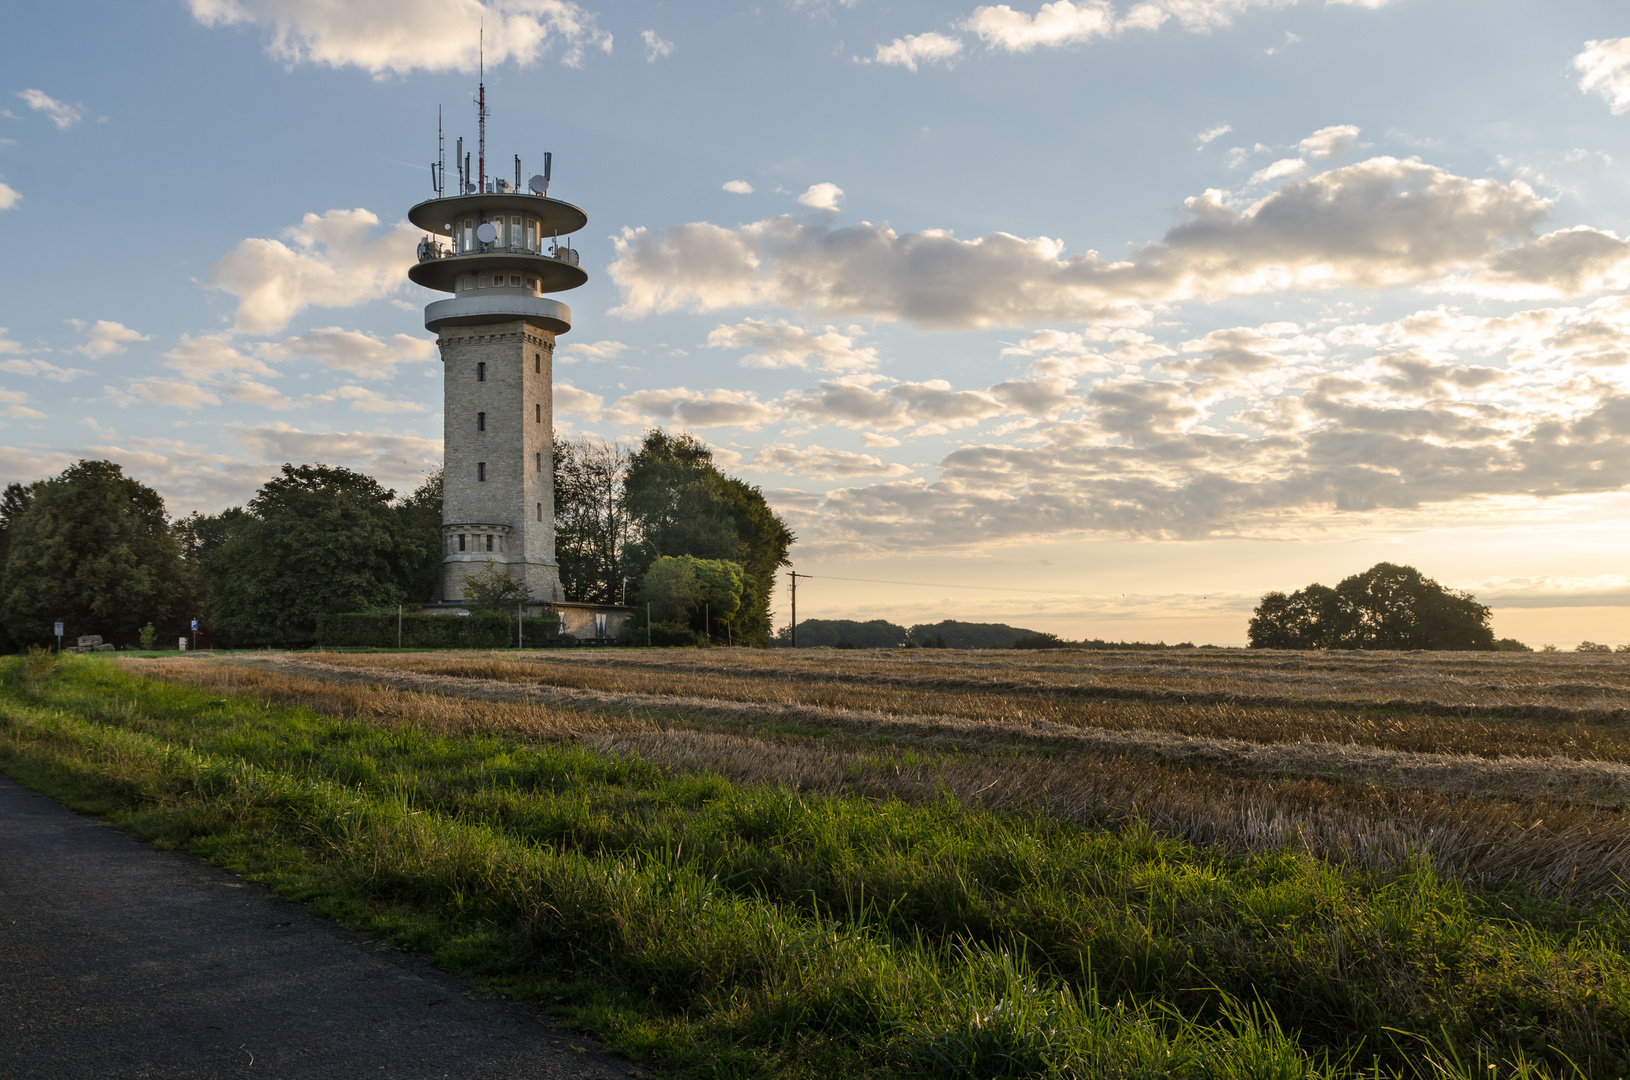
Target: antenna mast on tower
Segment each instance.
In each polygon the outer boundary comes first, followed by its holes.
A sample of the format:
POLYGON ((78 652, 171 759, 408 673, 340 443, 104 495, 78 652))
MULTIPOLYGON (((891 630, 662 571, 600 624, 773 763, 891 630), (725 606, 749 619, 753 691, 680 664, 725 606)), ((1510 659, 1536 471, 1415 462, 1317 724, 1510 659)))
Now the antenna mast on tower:
POLYGON ((478 86, 479 90, 478 105, 478 177, 479 175, 477 192, 485 192, 485 173, 484 160, 486 111, 484 85, 484 25, 482 25, 478 49, 478 86))
POLYGON ((434 179, 438 198, 445 197, 445 139, 442 120, 442 109, 438 105, 438 163, 434 179))

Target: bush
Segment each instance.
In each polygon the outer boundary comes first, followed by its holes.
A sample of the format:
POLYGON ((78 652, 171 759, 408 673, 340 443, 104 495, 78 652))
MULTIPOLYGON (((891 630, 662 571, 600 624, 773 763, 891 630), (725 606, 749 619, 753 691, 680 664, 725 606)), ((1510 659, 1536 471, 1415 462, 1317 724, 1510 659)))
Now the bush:
MULTIPOLYGON (((511 616, 477 612, 469 616, 404 614, 401 619, 401 646, 417 648, 503 648, 516 646, 516 619, 511 616)), ((398 645, 396 612, 350 613, 317 616, 317 645, 328 647, 369 647, 392 648, 398 645)), ((561 633, 558 615, 527 616, 522 621, 522 633, 526 647, 575 645, 575 638, 561 633)))
POLYGON ((151 651, 156 647, 157 633, 154 623, 150 622, 138 632, 138 638, 141 650, 151 651))
POLYGON ((1533 652, 1533 648, 1513 638, 1502 638, 1495 641, 1494 645, 1495 651, 1518 652, 1533 652))
POLYGON ((648 642, 647 628, 643 621, 629 620, 618 632, 617 640, 624 645, 643 647, 649 643, 652 647, 695 647, 705 643, 701 635, 683 623, 671 622, 656 622, 651 625, 648 642))
POLYGON ((1609 645, 1592 642, 1587 640, 1580 643, 1574 651, 1582 653, 1610 653, 1614 650, 1609 645))

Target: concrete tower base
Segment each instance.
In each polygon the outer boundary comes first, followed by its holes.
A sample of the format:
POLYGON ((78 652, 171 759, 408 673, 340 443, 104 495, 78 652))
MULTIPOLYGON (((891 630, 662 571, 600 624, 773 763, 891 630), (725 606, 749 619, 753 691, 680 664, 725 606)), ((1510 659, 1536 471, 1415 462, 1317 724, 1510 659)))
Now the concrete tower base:
POLYGON ((554 321, 525 317, 502 320, 493 313, 481 313, 481 321, 463 325, 439 319, 435 329, 445 370, 442 601, 456 604, 466 599, 466 580, 495 566, 526 588, 529 600, 543 602, 565 601, 554 553, 552 366, 555 337, 554 321))

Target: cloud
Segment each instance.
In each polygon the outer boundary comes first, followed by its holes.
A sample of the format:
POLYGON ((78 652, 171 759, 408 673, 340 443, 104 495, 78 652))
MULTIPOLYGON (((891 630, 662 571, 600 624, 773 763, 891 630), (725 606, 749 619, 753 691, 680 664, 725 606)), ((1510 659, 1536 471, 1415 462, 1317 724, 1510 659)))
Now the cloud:
POLYGON ((24 89, 15 95, 26 102, 30 108, 45 114, 59 130, 66 131, 77 125, 83 118, 85 110, 82 105, 70 104, 51 97, 38 89, 24 89))
POLYGON ((841 188, 831 182, 821 182, 813 185, 797 198, 799 203, 810 208, 831 211, 839 210, 838 201, 844 193, 841 188))
POLYGON ((210 284, 239 298, 235 326, 238 331, 260 334, 273 333, 286 327, 293 316, 308 306, 347 307, 384 297, 403 287, 421 232, 404 221, 375 236, 378 217, 365 209, 307 213, 301 224, 283 231, 285 240, 246 238, 216 264, 210 284))
POLYGON ((1303 156, 1317 160, 1323 160, 1341 157, 1354 146, 1361 129, 1354 125, 1335 125, 1322 128, 1302 140, 1297 147, 1303 156))
POLYGON ((127 392, 110 387, 104 388, 109 398, 124 409, 141 403, 178 408, 187 411, 192 411, 207 405, 220 405, 220 398, 211 391, 192 383, 150 378, 131 382, 127 392))
POLYGON ((725 426, 754 430, 782 416, 781 410, 775 406, 761 402, 751 393, 721 389, 701 392, 679 388, 636 391, 619 400, 618 406, 630 413, 663 421, 674 422, 693 428, 725 426))
POLYGON ((708 336, 707 343, 709 347, 753 350, 742 358, 742 364, 749 367, 818 369, 835 372, 853 372, 874 368, 879 361, 875 346, 856 347, 853 334, 843 334, 830 325, 820 334, 782 320, 774 323, 749 318, 740 324, 718 326, 708 336))
POLYGON ((262 360, 239 351, 231 339, 223 334, 194 336, 183 334, 178 345, 165 354, 165 365, 184 376, 190 383, 212 386, 230 385, 252 375, 275 378, 278 373, 262 360))
POLYGON ((877 376, 848 376, 824 382, 787 396, 783 404, 792 415, 811 424, 832 423, 853 429, 898 430, 915 426, 920 434, 930 434, 971 426, 1005 411, 1004 403, 988 392, 954 390, 950 383, 944 380, 892 383, 877 376))
POLYGON ((311 432, 280 422, 232 430, 233 437, 258 461, 270 463, 321 463, 346 466, 364 472, 400 489, 413 487, 427 472, 441 464, 442 440, 421 437, 411 433, 383 432, 311 432))
POLYGON ((873 61, 880 64, 902 66, 913 72, 917 72, 919 64, 942 62, 949 65, 962 51, 963 43, 960 39, 936 32, 928 32, 895 39, 890 45, 877 45, 873 61))
POLYGON ((979 7, 961 24, 962 28, 979 36, 987 46, 1013 52, 1028 52, 1037 47, 1056 47, 1088 41, 1095 37, 1112 35, 1116 28, 1114 8, 1102 0, 1087 0, 1079 5, 1066 0, 1042 4, 1034 17, 1003 4, 979 7))
POLYGON ((399 364, 433 361, 438 354, 434 341, 406 334, 394 334, 388 341, 371 334, 334 327, 317 329, 258 347, 255 355, 269 360, 282 361, 298 357, 315 360, 331 368, 367 379, 388 379, 394 376, 399 364))
POLYGON ((612 50, 612 36, 597 27, 594 15, 568 0, 355 0, 340 5, 316 0, 189 0, 193 17, 204 26, 250 25, 271 31, 268 54, 288 65, 310 63, 336 68, 354 66, 380 77, 389 74, 404 75, 417 70, 475 72, 478 59, 478 41, 484 26, 485 61, 490 67, 508 61, 528 66, 559 42, 563 64, 581 67, 586 49, 612 50))
POLYGON ((614 359, 629 347, 620 341, 610 340, 602 340, 593 343, 583 342, 575 342, 563 347, 557 355, 557 359, 567 363, 582 359, 597 361, 614 359))
POLYGON ((356 385, 345 385, 336 390, 337 397, 351 402, 350 408, 355 411, 381 413, 428 412, 427 406, 419 402, 386 399, 376 391, 356 385))
POLYGON ((19 419, 43 419, 45 414, 24 404, 29 400, 29 396, 26 392, 8 390, 0 387, 0 414, 19 419))
POLYGON ((646 58, 648 63, 653 63, 658 59, 672 54, 674 47, 673 42, 663 39, 652 30, 644 30, 641 36, 646 48, 646 58))
POLYGON ((4 182, 0 182, 0 211, 11 209, 22 199, 21 194, 4 182))
POLYGON ((722 185, 722 189, 727 192, 737 194, 749 194, 753 193, 754 189, 752 184, 744 180, 729 180, 722 185))
MULTIPOLYGON (((127 350, 130 344, 150 340, 150 337, 114 321, 99 320, 89 326, 89 337, 87 341, 73 348, 74 350, 92 359, 102 359, 123 353, 127 350)), ((86 332, 88 325, 79 320, 69 320, 77 331, 86 332)))
POLYGON ((1306 168, 1306 162, 1299 158, 1278 160, 1258 171, 1252 175, 1249 182, 1253 184, 1267 183, 1290 176, 1302 171, 1306 168))
POLYGON ((929 329, 968 329, 1056 322, 1140 324, 1151 317, 1145 305, 1265 294, 1295 289, 1379 288, 1435 281, 1472 292, 1495 289, 1500 282, 1473 275, 1483 271, 1533 285, 1541 276, 1557 290, 1603 278, 1619 255, 1609 234, 1530 238, 1553 204, 1522 182, 1464 178, 1416 159, 1378 157, 1291 182, 1251 203, 1214 189, 1185 200, 1183 218, 1159 240, 1136 247, 1125 259, 1110 262, 1094 251, 1066 256, 1062 241, 1000 233, 965 241, 940 228, 900 235, 885 224, 862 223, 844 228, 802 223, 784 215, 729 229, 707 223, 622 231, 610 272, 623 297, 612 313, 630 317, 670 311, 773 305, 825 315, 907 321, 929 329))
POLYGON ((1608 103, 1613 114, 1621 115, 1630 110, 1630 36, 1622 38, 1586 41, 1583 51, 1573 58, 1573 67, 1581 73, 1579 86, 1583 93, 1597 92, 1608 103))
MULTIPOLYGON (((65 383, 91 373, 85 370, 74 368, 64 368, 41 360, 25 358, 10 358, 0 362, 0 371, 19 375, 43 377, 52 381, 65 383)), ((8 343, 0 339, 0 347, 8 343)))
POLYGON ((580 415, 591 420, 600 418, 603 411, 604 399, 599 395, 580 390, 568 384, 556 383, 553 389, 553 406, 556 413, 580 415))
POLYGON ((760 472, 807 476, 829 480, 865 476, 880 476, 895 477, 908 474, 911 470, 900 463, 887 463, 872 455, 826 448, 816 445, 804 447, 772 442, 760 448, 748 467, 760 472))
POLYGON ((1213 126, 1200 133, 1196 138, 1198 147, 1203 147, 1218 138, 1229 133, 1233 130, 1230 124, 1222 123, 1213 126))

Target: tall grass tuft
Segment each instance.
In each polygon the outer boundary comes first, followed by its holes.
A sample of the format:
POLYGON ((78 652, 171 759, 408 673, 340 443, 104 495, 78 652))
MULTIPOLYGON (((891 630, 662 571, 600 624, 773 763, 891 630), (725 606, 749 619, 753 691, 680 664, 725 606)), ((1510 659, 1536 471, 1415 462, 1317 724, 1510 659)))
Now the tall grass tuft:
POLYGON ((26 692, 32 696, 38 696, 54 673, 57 665, 57 658, 49 649, 34 645, 30 645, 23 659, 21 673, 21 682, 26 692))

